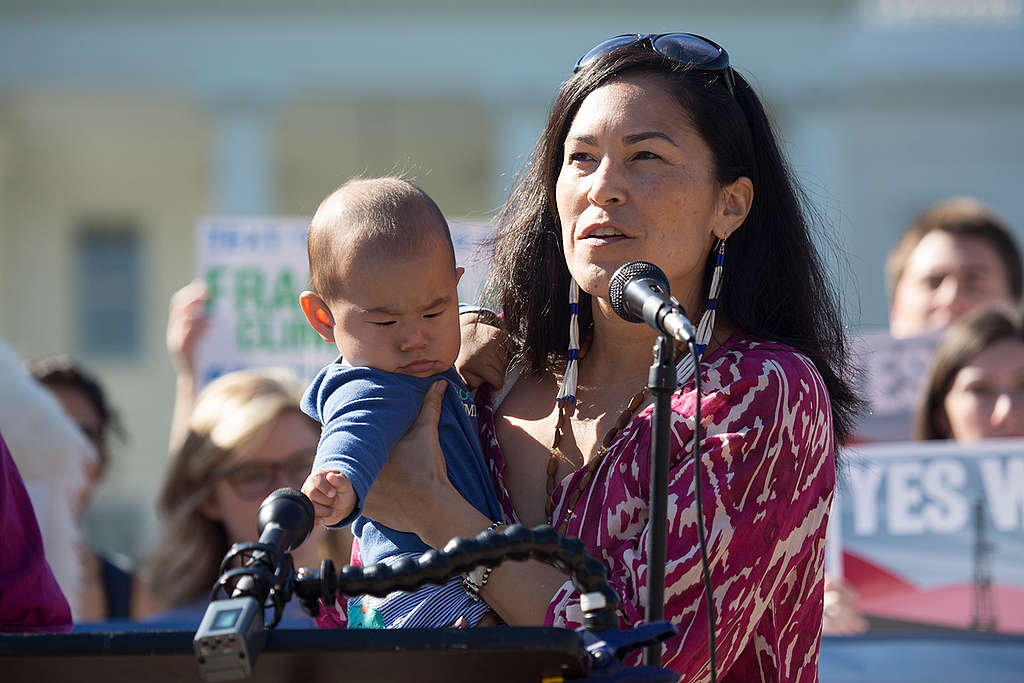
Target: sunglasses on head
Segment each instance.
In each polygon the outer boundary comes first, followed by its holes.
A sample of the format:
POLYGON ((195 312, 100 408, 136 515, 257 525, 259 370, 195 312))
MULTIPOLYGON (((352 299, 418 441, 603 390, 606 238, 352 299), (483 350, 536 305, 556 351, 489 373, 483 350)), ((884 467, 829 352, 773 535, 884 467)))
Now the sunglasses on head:
POLYGON ((577 61, 573 69, 574 74, 599 57, 618 49, 635 45, 645 45, 658 54, 675 62, 703 70, 721 72, 730 94, 735 97, 734 82, 727 52, 719 45, 704 37, 688 33, 667 33, 663 34, 623 34, 604 41, 590 50, 577 61))

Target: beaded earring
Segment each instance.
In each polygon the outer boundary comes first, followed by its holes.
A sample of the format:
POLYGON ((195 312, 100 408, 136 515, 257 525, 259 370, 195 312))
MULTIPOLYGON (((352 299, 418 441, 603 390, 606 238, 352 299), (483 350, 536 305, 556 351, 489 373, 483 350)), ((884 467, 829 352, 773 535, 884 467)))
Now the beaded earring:
MULTIPOLYGON (((719 296, 721 288, 725 255, 725 239, 719 239, 716 249, 717 253, 708 296, 706 309, 699 322, 695 336, 695 344, 698 361, 702 358, 713 333, 719 296)), ((682 358, 677 365, 677 388, 683 385, 692 376, 694 369, 694 363, 692 354, 684 354, 682 358)))
POLYGON ((578 322, 579 304, 579 288, 574 279, 570 275, 569 294, 569 336, 568 359, 564 376, 556 400, 563 410, 575 404, 578 373, 579 347, 579 326, 578 322))
MULTIPOLYGON (((574 279, 570 278, 569 295, 569 305, 570 311, 568 360, 565 372, 556 400, 560 404, 567 408, 575 404, 578 375, 579 348, 578 309, 579 288, 574 279)), ((720 239, 717 244, 715 264, 708 296, 706 309, 699 322, 695 337, 696 348, 698 359, 702 358, 713 333, 721 288, 725 256, 726 239, 720 239)), ((691 378, 694 369, 693 356, 685 353, 677 365, 677 387, 681 386, 691 378)))

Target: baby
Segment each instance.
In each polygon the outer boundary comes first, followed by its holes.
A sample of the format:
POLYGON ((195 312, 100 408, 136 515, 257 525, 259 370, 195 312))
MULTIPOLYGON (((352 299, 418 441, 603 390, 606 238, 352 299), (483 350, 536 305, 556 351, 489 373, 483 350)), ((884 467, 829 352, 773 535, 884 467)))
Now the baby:
MULTIPOLYGON (((464 270, 457 267, 448 226, 438 206, 415 184, 396 178, 350 180, 321 202, 309 228, 308 251, 312 290, 301 293, 300 304, 308 322, 325 341, 336 343, 342 357, 321 370, 304 395, 301 409, 324 425, 312 472, 301 489, 314 503, 317 522, 333 527, 351 523, 365 565, 419 555, 429 549, 417 535, 394 530, 361 515, 362 502, 394 446, 416 419, 425 393, 439 377, 447 381, 438 432, 449 478, 458 491, 482 513, 498 523, 503 517, 478 439, 475 406, 468 389, 453 367, 460 348, 457 283, 464 270)), ((411 594, 393 593, 384 598, 363 596, 349 600, 349 628, 436 627, 477 624, 489 609, 465 589, 461 578, 440 586, 426 586, 411 594)))

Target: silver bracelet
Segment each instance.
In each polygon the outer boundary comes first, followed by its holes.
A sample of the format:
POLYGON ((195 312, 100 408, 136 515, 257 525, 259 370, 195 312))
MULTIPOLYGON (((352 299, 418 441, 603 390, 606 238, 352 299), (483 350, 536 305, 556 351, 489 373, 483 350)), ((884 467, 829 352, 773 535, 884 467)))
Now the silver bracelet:
MULTIPOLYGON (((462 584, 469 596, 474 601, 480 601, 480 591, 486 584, 493 570, 492 566, 478 566, 465 576, 462 584)), ((502 522, 494 522, 488 527, 487 531, 494 531, 509 526, 502 522)))

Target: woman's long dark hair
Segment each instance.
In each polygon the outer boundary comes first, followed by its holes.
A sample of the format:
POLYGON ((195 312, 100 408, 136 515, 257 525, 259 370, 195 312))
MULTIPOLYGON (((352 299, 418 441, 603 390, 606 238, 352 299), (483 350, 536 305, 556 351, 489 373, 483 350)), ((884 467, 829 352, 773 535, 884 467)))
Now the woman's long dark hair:
MULTIPOLYGON (((517 345, 519 358, 528 370, 552 369, 568 348, 568 285, 570 277, 562 248, 561 231, 554 195, 567 133, 583 100, 602 84, 625 75, 655 74, 661 77, 714 155, 718 182, 726 184, 746 175, 754 185, 754 201, 745 222, 729 237, 719 308, 739 329, 754 337, 786 343, 812 359, 829 390, 837 446, 847 440, 861 402, 854 391, 845 331, 838 301, 812 239, 803 196, 791 174, 760 101, 746 80, 735 73, 735 97, 729 93, 719 73, 692 69, 666 59, 644 46, 631 46, 600 57, 565 82, 556 97, 547 124, 529 162, 498 217, 496 235, 490 240, 493 256, 485 293, 488 303, 504 312, 507 329, 517 345)), ((592 325, 590 296, 581 291, 579 313, 581 334, 592 325)), ((705 274, 705 291, 710 284, 714 255, 709 253, 705 274)))

